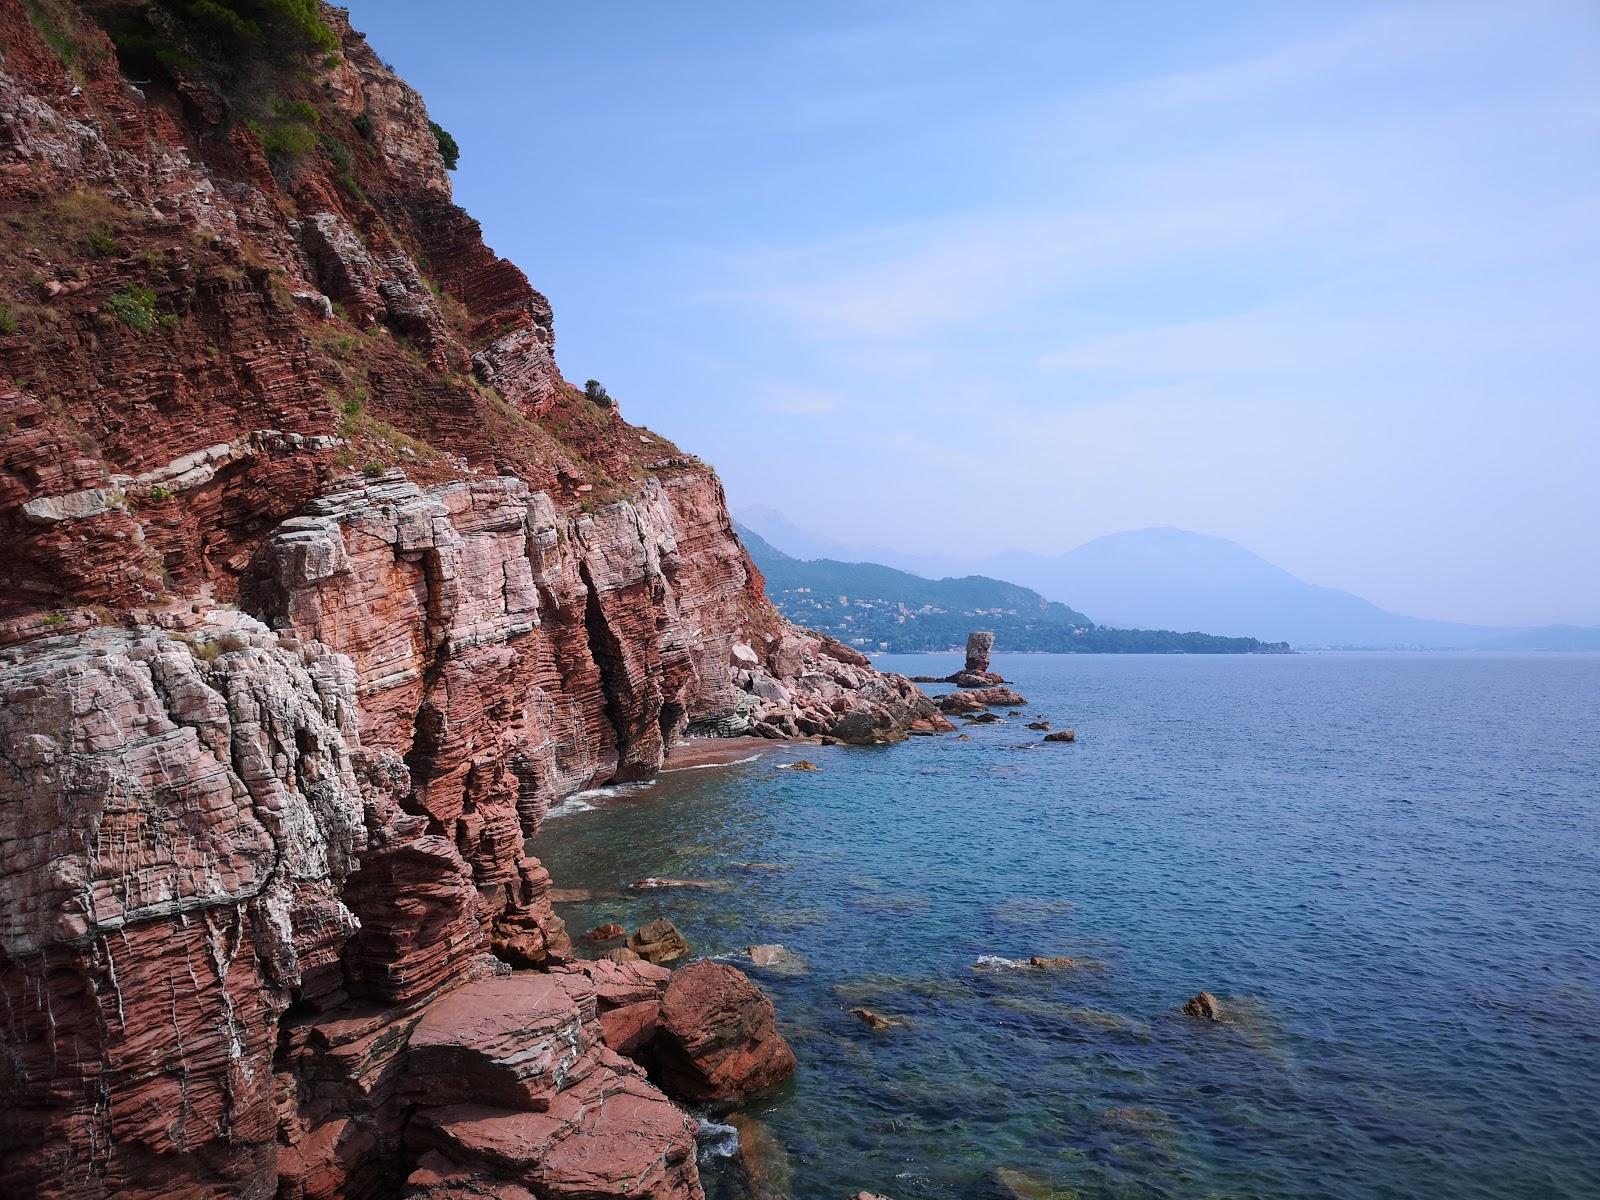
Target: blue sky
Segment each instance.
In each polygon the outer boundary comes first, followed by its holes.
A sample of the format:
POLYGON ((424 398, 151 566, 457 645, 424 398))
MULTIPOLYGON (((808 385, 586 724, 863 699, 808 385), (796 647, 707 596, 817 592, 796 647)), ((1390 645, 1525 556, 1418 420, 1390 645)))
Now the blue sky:
POLYGON ((1012 546, 1053 553, 1118 529, 1170 524, 1233 538, 1310 581, 1347 588, 1398 611, 1477 622, 1600 622, 1600 9, 1589 0, 1404 4, 806 3, 437 3, 355 0, 351 16, 463 146, 456 197, 555 304, 558 359, 570 379, 601 378, 631 419, 658 429, 717 466, 735 503, 767 503, 831 538, 975 557, 1012 546))

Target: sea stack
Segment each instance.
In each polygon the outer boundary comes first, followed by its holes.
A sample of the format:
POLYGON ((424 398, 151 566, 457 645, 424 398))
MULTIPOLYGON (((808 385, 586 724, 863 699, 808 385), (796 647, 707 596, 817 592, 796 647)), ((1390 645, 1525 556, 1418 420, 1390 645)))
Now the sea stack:
POLYGON ((975 631, 970 633, 967 643, 965 664, 963 669, 949 677, 947 681, 962 687, 987 687, 1004 683, 1003 676, 990 670, 990 656, 996 636, 992 631, 975 631))
POLYGON ((969 634, 966 651, 965 671, 975 673, 988 673, 990 664, 990 654, 993 648, 995 637, 994 633, 989 631, 975 631, 969 634))
MULTIPOLYGON (((947 683, 966 688, 983 688, 1006 683, 1005 678, 989 669, 990 657, 996 635, 990 631, 974 631, 969 634, 964 668, 950 675, 941 677, 920 675, 911 677, 913 683, 947 683)), ((998 703, 1010 703, 1010 701, 992 701, 998 703)), ((1025 703, 1019 697, 1016 703, 1025 703)))

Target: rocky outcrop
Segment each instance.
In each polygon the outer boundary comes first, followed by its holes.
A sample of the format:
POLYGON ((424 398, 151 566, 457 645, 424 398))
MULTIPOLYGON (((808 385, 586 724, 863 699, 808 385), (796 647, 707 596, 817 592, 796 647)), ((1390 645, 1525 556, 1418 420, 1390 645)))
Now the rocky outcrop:
POLYGON ((666 918, 657 918, 636 929, 629 935, 627 949, 640 958, 654 964, 664 964, 684 957, 689 951, 688 944, 679 930, 666 918))
MULTIPOLYGON (((687 732, 881 743, 950 727, 926 696, 845 646, 782 621, 735 537, 715 473, 560 377, 550 305, 455 204, 424 105, 333 8, 320 10, 339 51, 249 64, 247 96, 206 56, 169 55, 126 72, 89 10, 0 0, 0 538, 0 1074, 11 1099, 0 1118, 0 1195, 282 1197, 698 1195, 691 1129, 630 1062, 669 1041, 687 1079, 727 1092, 780 1072, 770 1005, 724 979, 741 1015, 665 1003, 665 975, 637 960, 567 968, 572 949, 532 846, 551 803, 584 786, 652 775, 687 732), (300 121, 308 150, 268 135, 300 121)), ((150 36, 171 36, 183 16, 167 5, 150 36)), ((137 20, 141 5, 95 6, 137 20)))
MULTIPOLYGON (((418 1105, 406 1135, 414 1147, 425 1147, 420 1176, 407 1181, 413 1190, 457 1188, 525 1187, 537 1196, 632 1197, 678 1200, 701 1196, 694 1165, 694 1124, 643 1078, 642 1071, 603 1044, 597 1009, 599 990, 588 973, 516 973, 467 985, 430 1004, 409 1034, 403 1089, 418 1105)), ((616 998, 615 974, 601 976, 616 998)), ((644 990, 655 995, 654 981, 645 980, 644 990)))
POLYGON ((974 713, 992 706, 1005 707, 1019 707, 1027 704, 1027 700, 1012 689, 1002 686, 963 688, 938 697, 936 703, 941 712, 952 714, 974 713))
POLYGON ((969 634, 965 656, 964 671, 975 674, 985 674, 989 672, 991 654, 995 640, 995 634, 987 631, 976 631, 969 634))
MULTIPOLYGON (((964 665, 961 670, 944 677, 922 676, 913 676, 912 683, 950 683, 962 688, 993 688, 1006 682, 1002 676, 990 670, 990 654, 994 645, 995 635, 987 631, 976 631, 969 634, 964 665)), ((996 701, 996 703, 1013 703, 1008 701, 996 701)))
POLYGON ((654 1057, 664 1085, 674 1094, 696 1101, 736 1101, 782 1082, 795 1070, 795 1057, 777 1029, 773 1005, 744 975, 728 965, 704 960, 675 971, 661 999, 661 1026, 654 1057))
POLYGON ((108 630, 11 649, 0 656, 0 1025, 9 1102, 0 1129, 0 1190, 19 1195, 243 1190, 275 1172, 277 1113, 273 1071, 278 1022, 292 1001, 326 1004, 342 994, 339 955, 357 922, 340 894, 373 835, 349 743, 355 732, 355 687, 348 663, 321 647, 289 647, 248 617, 178 636, 163 630, 108 630))

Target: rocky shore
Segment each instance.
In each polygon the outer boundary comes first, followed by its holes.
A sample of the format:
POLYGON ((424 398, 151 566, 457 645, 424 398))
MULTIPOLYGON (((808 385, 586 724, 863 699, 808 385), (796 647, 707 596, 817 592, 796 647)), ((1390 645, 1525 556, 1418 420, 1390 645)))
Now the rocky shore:
POLYGON ((692 1123, 672 1101, 734 1100, 779 1081, 794 1065, 763 995, 732 966, 579 959, 530 847, 550 806, 576 791, 704 760, 707 737, 802 738, 875 745, 951 726, 915 685, 778 616, 735 536, 715 473, 559 375, 550 305, 457 208, 427 109, 332 7, 238 72, 164 18, 120 53, 174 37, 173 53, 134 73, 89 12, 72 3, 0 4, 0 535, 0 1080, 0 1194, 63 1197, 700 1197, 692 1123))

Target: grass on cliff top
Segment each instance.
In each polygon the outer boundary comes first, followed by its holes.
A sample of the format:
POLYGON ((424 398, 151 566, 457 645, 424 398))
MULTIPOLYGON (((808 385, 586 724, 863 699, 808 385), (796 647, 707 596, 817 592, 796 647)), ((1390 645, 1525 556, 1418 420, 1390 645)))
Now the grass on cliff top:
POLYGON ((10 232, 0 239, 0 264, 14 264, 34 270, 28 252, 37 251, 52 259, 70 259, 86 252, 94 257, 110 257, 120 252, 121 233, 138 225, 137 217, 104 194, 86 189, 75 190, 48 196, 33 204, 17 206, 4 213, 3 222, 10 232))
POLYGON ((24 6, 32 26, 63 66, 70 70, 75 67, 81 54, 80 41, 81 34, 77 22, 77 16, 70 6, 58 0, 24 0, 24 6))
POLYGON ((339 406, 339 434, 352 444, 343 455, 351 460, 347 466, 359 461, 367 463, 381 462, 404 467, 409 463, 426 463, 438 457, 440 452, 426 441, 409 435, 391 423, 366 412, 364 399, 354 397, 343 400, 339 406))

